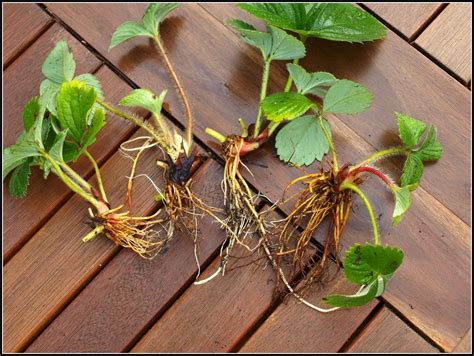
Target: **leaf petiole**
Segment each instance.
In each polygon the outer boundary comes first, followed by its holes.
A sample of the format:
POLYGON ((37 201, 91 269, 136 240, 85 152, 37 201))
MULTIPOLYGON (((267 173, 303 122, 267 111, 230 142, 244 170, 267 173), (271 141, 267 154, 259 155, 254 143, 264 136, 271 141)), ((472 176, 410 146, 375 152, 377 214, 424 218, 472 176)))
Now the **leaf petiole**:
POLYGON ((376 245, 380 245, 378 226, 372 206, 366 195, 354 184, 346 181, 341 184, 340 189, 341 190, 349 189, 358 194, 365 204, 369 214, 373 229, 374 239, 375 246, 376 245))
POLYGON ((323 122, 323 118, 320 114, 319 119, 320 125, 325 136, 329 144, 329 148, 330 148, 333 159, 333 170, 336 175, 339 169, 338 165, 337 156, 334 144, 331 136, 325 126, 323 122))
POLYGON ((399 155, 407 154, 410 152, 410 148, 404 146, 402 147, 396 147, 383 150, 377 152, 370 156, 365 160, 353 167, 352 170, 358 168, 362 166, 365 166, 378 160, 388 156, 399 155))
POLYGON ((255 124, 255 129, 253 135, 254 139, 255 138, 259 135, 262 122, 262 117, 261 119, 262 113, 262 109, 260 105, 263 100, 265 99, 267 90, 270 68, 271 59, 265 59, 263 74, 262 79, 262 84, 260 96, 259 108, 257 118, 255 124))
POLYGON ((108 202, 103 184, 103 183, 100 171, 96 161, 95 160, 91 154, 86 150, 83 152, 90 161, 93 166, 95 171, 100 193, 102 197, 105 202, 108 202))

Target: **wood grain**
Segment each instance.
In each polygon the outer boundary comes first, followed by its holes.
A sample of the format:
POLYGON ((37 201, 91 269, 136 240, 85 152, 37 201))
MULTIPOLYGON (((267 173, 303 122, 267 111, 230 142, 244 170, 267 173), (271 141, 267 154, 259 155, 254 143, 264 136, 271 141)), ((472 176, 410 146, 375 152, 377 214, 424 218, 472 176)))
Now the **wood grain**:
MULTIPOLYGON (((47 180, 43 180, 42 173, 37 169, 33 169, 27 196, 21 199, 13 199, 8 192, 8 178, 3 186, 4 198, 4 212, 3 217, 5 222, 3 240, 4 264, 8 261, 13 255, 52 214, 74 194, 54 175, 50 175, 47 180)), ((133 125, 125 121, 109 117, 107 125, 99 134, 96 142, 88 149, 100 166, 114 152, 122 141, 133 133, 136 129, 133 125)), ((105 67, 101 67, 96 74, 97 78, 101 81, 107 100, 116 104, 131 88, 122 81, 111 71, 105 67)), ((85 155, 71 166, 86 179, 92 175, 93 168, 85 155)), ((5 87, 11 87, 13 78, 18 78, 22 76, 21 71, 26 69, 27 63, 17 66, 23 58, 19 58, 7 71, 14 70, 5 80, 5 87)), ((22 117, 12 114, 11 121, 22 127, 22 117)), ((5 101, 13 105, 12 96, 6 95, 5 101)), ((143 115, 148 114, 143 110, 134 110, 135 113, 143 115)), ((6 112, 16 111, 10 106, 5 108, 6 112)), ((8 130, 13 126, 8 125, 5 129, 4 134, 9 134, 8 130)), ((86 54, 76 56, 78 62, 86 54)), ((32 82, 25 90, 32 91, 32 82)), ((43 61, 43 57, 36 57, 39 62, 43 61)))
POLYGON ((472 43, 472 3, 451 3, 442 12, 415 41, 416 46, 417 45, 457 75, 467 84, 471 79, 472 65, 471 61, 472 43))
MULTIPOLYGON (((375 92, 375 105, 362 117, 350 117, 332 118, 334 132, 346 127, 344 132, 335 137, 337 148, 344 160, 354 162, 373 150, 370 145, 381 148, 395 144, 396 123, 390 114, 394 109, 436 124, 445 150, 443 158, 435 164, 427 166, 422 184, 413 199, 414 205, 402 224, 396 230, 390 231, 389 213, 384 214, 381 224, 382 236, 397 233, 395 243, 404 248, 408 258, 386 294, 386 298, 429 335, 447 349, 454 347, 469 328, 469 281, 464 272, 469 267, 469 227, 442 206, 445 205, 466 221, 470 221, 469 211, 470 181, 457 167, 469 165, 470 157, 468 153, 458 154, 470 145, 469 130, 469 91, 392 33, 382 42, 362 46, 322 41, 309 41, 310 51, 304 65, 311 70, 323 69, 333 72, 339 77, 357 80, 375 92), (447 300, 452 301, 447 309, 439 307, 447 300), (458 296, 453 293, 460 285, 462 290, 458 296), (351 130, 344 125, 343 121, 351 125, 351 130)), ((188 92, 197 121, 195 134, 206 142, 203 130, 208 125, 224 133, 238 132, 237 118, 241 116, 248 122, 256 113, 259 85, 257 80, 261 75, 261 65, 258 53, 238 41, 237 36, 193 5, 186 5, 176 11, 176 15, 165 22, 161 30, 172 59, 177 65, 178 74, 188 92)), ((51 3, 50 8, 64 19, 94 47, 105 53, 111 33, 122 21, 141 18, 144 6, 118 6, 84 4, 71 6, 51 3), (112 15, 100 23, 96 20, 105 10, 112 15), (97 32, 104 33, 104 37, 95 36, 97 32)), ((156 63, 156 55, 147 40, 143 39, 124 44, 107 54, 107 58, 134 81, 157 92, 170 85, 164 68, 156 63)), ((299 171, 277 164, 270 145, 248 158, 255 177, 249 181, 271 199, 276 200, 289 180, 299 175, 299 171)), ((346 236, 352 240, 365 239, 370 228, 364 210, 360 207, 360 218, 354 217, 346 236)), ((269 93, 281 89, 286 79, 284 66, 274 65, 269 85, 269 93)), ((390 194, 375 198, 376 191, 366 187, 377 211, 384 211, 392 204, 390 194)), ((207 11, 213 6, 217 14, 225 18, 227 13, 234 11, 231 6, 206 4, 207 11)), ((170 110, 178 119, 182 118, 175 96, 170 94, 170 110)), ((400 168, 400 162, 393 161, 400 168)))
MULTIPOLYGON (((4 269, 4 349, 8 352, 23 350, 61 311, 98 272, 101 268, 119 249, 114 243, 101 236, 84 245, 80 238, 90 231, 90 227, 84 223, 87 216, 88 204, 76 194, 45 224, 7 264, 4 269)), ((127 181, 125 177, 130 173, 131 161, 116 153, 105 163, 101 172, 109 200, 114 207, 122 203, 126 192, 127 181)), ((151 197, 150 184, 146 179, 136 179, 134 186, 133 197, 134 201, 133 214, 149 214, 156 205, 151 197)), ((155 148, 144 152, 136 172, 147 173, 159 187, 163 182, 162 171, 156 168, 155 162, 162 154, 155 148)), ((142 136, 146 134, 140 130, 133 137, 142 136)), ((92 177, 89 181, 94 182, 92 177)), ((140 259, 139 255, 134 257, 140 259)))
POLYGON ((50 17, 35 4, 31 3, 25 3, 21 4, 15 3, 2 4, 3 22, 3 64, 5 69, 19 54, 22 51, 30 45, 53 21, 50 17))
MULTIPOLYGON (((166 253, 150 261, 143 260, 126 250, 122 250, 81 293, 47 328, 25 352, 124 352, 174 300, 185 286, 192 282, 197 270, 194 254, 194 246, 191 236, 177 232, 166 253)), ((223 198, 219 183, 222 176, 222 167, 214 161, 208 160, 193 177, 193 186, 195 193, 204 198, 207 203, 217 207, 222 203, 223 198)), ((218 224, 207 217, 200 221, 200 233, 199 254, 201 265, 214 254, 225 237, 218 224)))
POLYGON ((394 314, 388 309, 385 306, 370 322, 367 326, 361 333, 355 341, 346 351, 352 353, 432 353, 439 352, 436 348, 431 345, 394 314))
POLYGON ((453 351, 453 352, 458 353, 472 353, 472 329, 470 329, 463 338, 453 351))
POLYGON ((407 40, 411 41, 419 32, 438 12, 442 6, 442 3, 410 3, 366 3, 364 5, 375 13, 404 36, 407 40))
MULTIPOLYGON (((288 297, 287 303, 280 305, 256 331, 239 351, 253 353, 284 352, 292 353, 311 352, 337 352, 356 330, 377 304, 377 299, 362 307, 340 310, 329 313, 319 313, 298 302, 295 298, 288 297)), ((335 279, 313 288, 311 296, 307 299, 311 302, 324 307, 320 302, 321 298, 332 293, 354 293, 357 288, 346 281, 341 272, 335 279)), ((333 264, 330 271, 335 272, 333 264)))

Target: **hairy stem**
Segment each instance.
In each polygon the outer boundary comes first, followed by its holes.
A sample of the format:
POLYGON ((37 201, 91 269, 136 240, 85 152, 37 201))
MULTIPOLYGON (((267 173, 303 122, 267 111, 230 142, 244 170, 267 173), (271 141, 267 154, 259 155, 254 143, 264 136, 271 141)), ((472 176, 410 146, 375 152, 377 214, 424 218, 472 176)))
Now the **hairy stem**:
POLYGON ((109 112, 121 118, 126 120, 143 129, 148 132, 163 149, 172 157, 172 150, 169 143, 161 137, 153 126, 149 123, 135 116, 121 111, 113 107, 104 101, 96 98, 96 102, 106 109, 109 112))
POLYGON ((391 187, 394 183, 384 174, 380 171, 376 169, 377 168, 362 166, 364 167, 359 167, 350 171, 350 175, 355 175, 359 173, 366 172, 371 173, 375 175, 381 179, 385 184, 391 188, 391 187))
POLYGON ((374 238, 374 242, 376 245, 380 245, 378 226, 372 206, 370 202, 366 196, 355 184, 348 182, 343 182, 340 187, 341 190, 349 189, 359 195, 365 204, 369 214, 371 221, 373 229, 374 238))
POLYGON ((159 35, 155 35, 154 39, 160 51, 165 63, 168 70, 172 78, 175 83, 184 105, 186 113, 187 121, 187 125, 185 134, 185 138, 188 145, 188 149, 192 146, 192 131, 193 121, 191 109, 186 95, 182 86, 180 83, 175 71, 174 70, 170 60, 162 43, 159 35))
POLYGON ((83 152, 90 161, 93 166, 95 171, 100 193, 102 197, 105 202, 108 202, 103 184, 103 183, 99 167, 98 167, 97 163, 91 154, 86 150, 83 152))
MULTIPOLYGON (((291 88, 293 80, 292 79, 291 75, 289 73, 288 78, 286 84, 284 88, 284 92, 289 92, 291 88)), ((294 64, 298 64, 299 62, 299 58, 295 59, 294 59, 292 63, 294 64)))
POLYGON ((322 116, 319 117, 320 123, 320 125, 327 140, 329 144, 329 146, 333 159, 333 170, 336 175, 339 169, 338 165, 337 156, 334 144, 331 136, 325 126, 323 120, 322 116))
POLYGON ((365 166, 375 161, 385 157, 388 156, 404 154, 409 153, 410 149, 406 147, 394 147, 396 148, 391 148, 379 151, 370 156, 365 160, 360 163, 352 168, 354 169, 363 166, 365 166))
POLYGON ((260 106, 261 102, 265 99, 267 90, 269 75, 270 64, 271 62, 270 60, 266 60, 264 64, 264 67, 262 80, 262 84, 260 96, 259 108, 254 131, 253 137, 256 138, 260 132, 261 127, 262 115, 262 110, 260 106))

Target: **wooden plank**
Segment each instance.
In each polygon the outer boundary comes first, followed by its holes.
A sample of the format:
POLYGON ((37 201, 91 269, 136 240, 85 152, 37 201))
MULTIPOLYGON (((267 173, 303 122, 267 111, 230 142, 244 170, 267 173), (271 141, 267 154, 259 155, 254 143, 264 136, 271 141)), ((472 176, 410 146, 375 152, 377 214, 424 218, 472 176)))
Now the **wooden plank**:
MULTIPOLYGON (((143 260, 125 250, 121 251, 105 268, 29 347, 25 352, 125 352, 134 341, 172 302, 186 285, 192 282, 197 270, 194 253, 194 245, 189 235, 177 232, 167 252, 151 261, 143 260)), ((193 177, 195 192, 209 204, 216 206, 222 203, 222 192, 219 184, 222 174, 222 168, 216 161, 208 160, 193 177)), ((225 237, 218 224, 207 217, 200 222, 200 230, 199 256, 201 264, 214 254, 225 237)))
MULTIPOLYGON (((386 298, 424 331, 448 349, 454 347, 469 328, 469 279, 463 271, 469 268, 470 228, 444 207, 443 203, 466 221, 470 221, 469 211, 470 179, 457 168, 470 164, 469 154, 458 154, 470 145, 469 130, 470 95, 468 90, 395 35, 390 34, 385 41, 362 46, 310 40, 308 57, 305 66, 312 70, 322 69, 334 72, 338 77, 358 80, 375 92, 376 104, 361 118, 342 117, 343 121, 351 124, 351 130, 338 118, 332 118, 336 146, 344 160, 354 163, 374 150, 369 145, 381 148, 395 144, 396 123, 390 114, 394 109, 437 124, 445 151, 443 158, 435 164, 427 166, 422 184, 413 197, 413 209, 397 229, 391 232, 389 213, 384 214, 381 223, 382 236, 396 233, 396 244, 405 249, 408 258, 386 294, 386 298), (456 295, 451 292, 460 286, 462 290, 456 295), (450 299, 449 308, 439 308, 446 303, 450 299), (420 94, 422 90, 426 93, 421 101, 420 94), (347 66, 347 58, 351 58, 351 64, 347 66)), ((203 133, 205 127, 210 126, 224 133, 238 132, 239 126, 235 118, 242 116, 247 121, 256 114, 259 89, 258 79, 261 75, 258 53, 241 43, 233 33, 194 5, 186 5, 175 12, 180 17, 166 20, 161 31, 184 86, 188 92, 197 121, 195 133, 204 141, 208 140, 203 133)), ((108 53, 106 51, 112 31, 123 21, 141 18, 145 4, 136 6, 94 4, 72 5, 51 4, 51 9, 68 22, 82 36, 138 84, 158 92, 169 82, 165 69, 157 63, 157 56, 146 39, 127 43, 108 53), (109 33, 97 30, 98 18, 105 27, 109 33), (105 19, 100 15, 105 12, 111 15, 105 19), (99 32, 105 36, 95 36, 99 32)), ((252 155, 250 166, 255 176, 249 180, 260 191, 274 200, 278 199, 286 183, 301 173, 276 162, 270 143, 266 148, 252 155)), ((370 227, 361 207, 360 218, 354 217, 352 221, 353 230, 347 230, 345 238, 365 240, 370 227)), ((281 65, 274 65, 269 83, 269 93, 281 90, 286 80, 286 69, 281 65)), ((377 210, 382 211, 393 204, 390 195, 372 191, 369 184, 366 189, 377 210)), ((175 95, 170 95, 170 110, 177 118, 182 119, 175 95)), ((219 14, 235 11, 231 6, 216 5, 219 14)), ((400 169, 400 161, 394 161, 400 169)))
POLYGON ((443 4, 431 2, 432 3, 364 3, 365 6, 371 10, 410 41, 426 26, 439 11, 443 4))
MULTIPOLYGON (((82 243, 81 238, 90 231, 90 227, 82 221, 86 218, 88 205, 84 200, 75 195, 51 218, 5 266, 4 273, 4 350, 11 352, 23 350, 61 311, 98 272, 101 268, 120 249, 107 238, 99 237, 86 244, 82 243)), ((105 163, 101 171, 109 200, 114 207, 122 203, 126 190, 126 176, 130 174, 131 162, 117 152, 105 163)), ((134 185, 134 214, 148 214, 157 206, 151 197, 150 184, 146 179, 137 179, 134 185)), ((153 148, 144 152, 137 168, 137 172, 147 173, 159 187, 163 183, 162 171, 156 168, 156 159, 161 157, 161 151, 153 148)), ((133 137, 142 136, 146 134, 140 130, 133 137)))
POLYGON ((457 75, 466 83, 470 81, 472 68, 471 58, 472 46, 472 3, 451 3, 442 12, 416 40, 415 43, 417 45, 457 75))
POLYGON ((431 345, 394 314, 388 308, 384 307, 380 311, 361 333, 355 341, 346 351, 352 353, 432 353, 439 352, 436 348, 431 345))
MULTIPOLYGON (((357 329, 377 304, 376 300, 362 307, 340 310, 328 313, 320 313, 313 310, 293 298, 289 298, 287 303, 281 304, 255 332, 239 351, 251 353, 286 352, 291 353, 312 352, 337 352, 357 329)), ((349 284, 340 273, 333 281, 324 283, 313 289, 309 300, 319 306, 321 298, 331 293, 353 293, 357 287, 349 284)), ((331 265, 331 269, 333 272, 335 265, 331 265)))
POLYGON ((467 353, 472 354, 472 329, 470 329, 463 338, 453 351, 453 352, 458 353, 467 353))
MULTIPOLYGON (((57 40, 63 37, 67 38, 75 57, 78 66, 77 73, 92 72, 100 65, 97 59, 76 40, 57 25, 54 25, 5 71, 4 84, 5 91, 4 106, 4 115, 10 119, 4 122, 4 145, 8 145, 14 142, 23 128, 21 110, 30 97, 39 94, 39 85, 42 79, 41 65, 46 55, 53 47, 57 40)), ((39 170, 33 169, 27 198, 15 199, 8 194, 8 179, 3 186, 5 211, 4 216, 5 225, 4 232, 4 264, 8 261, 13 255, 32 235, 73 193, 56 178, 52 176, 45 182, 39 170), (42 204, 42 209, 37 209, 38 204, 42 204)), ((104 162, 125 138, 130 136, 135 128, 129 123, 115 119, 110 119, 107 128, 101 131, 96 142, 89 150, 100 165, 104 162)), ((96 74, 102 84, 107 99, 111 102, 116 102, 127 93, 129 87, 107 68, 103 66, 96 74)), ((81 157, 73 166, 84 178, 92 175, 93 169, 86 157, 81 157)), ((143 115, 147 113, 143 110, 134 112, 143 115)))
POLYGON ((32 43, 53 21, 50 17, 35 4, 29 3, 17 4, 19 3, 8 3, 2 4, 3 22, 3 62, 4 68, 10 64, 19 54, 22 51, 32 43))

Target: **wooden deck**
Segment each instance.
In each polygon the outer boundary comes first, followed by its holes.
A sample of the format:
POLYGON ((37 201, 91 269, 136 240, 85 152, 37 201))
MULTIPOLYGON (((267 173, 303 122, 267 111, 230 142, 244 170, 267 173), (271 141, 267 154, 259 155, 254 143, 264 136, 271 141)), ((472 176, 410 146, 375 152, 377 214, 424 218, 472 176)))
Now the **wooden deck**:
MULTIPOLYGON (((471 4, 372 4, 362 5, 379 17, 390 29, 386 40, 363 45, 308 40, 308 53, 302 63, 309 71, 324 70, 364 84, 375 94, 374 104, 364 115, 331 117, 336 147, 344 161, 355 161, 368 153, 395 143, 396 122, 391 115, 395 110, 436 125, 445 152, 439 163, 427 165, 421 185, 412 196, 412 207, 400 225, 392 229, 387 208, 393 205, 391 195, 380 190, 378 183, 368 182, 365 189, 380 214, 381 239, 405 249, 405 261, 382 297, 366 306, 322 315, 312 311, 290 298, 283 303, 274 301, 272 270, 255 266, 237 269, 203 286, 192 285, 197 272, 191 238, 179 233, 166 253, 148 262, 100 237, 84 245, 80 239, 90 228, 82 222, 88 205, 52 176, 45 182, 37 171, 32 174, 28 197, 17 201, 8 196, 8 184, 4 182, 3 279, 3 351, 50 352, 211 352, 230 351, 253 352, 467 352, 471 350, 471 184, 469 170, 471 159, 471 4)), ((3 147, 14 143, 22 128, 21 112, 26 101, 40 91, 41 64, 58 39, 66 38, 74 53, 78 73, 92 72, 100 79, 109 102, 118 102, 133 86, 146 87, 156 92, 173 87, 151 44, 145 39, 135 40, 108 51, 111 34, 122 21, 140 19, 147 4, 70 4, 52 3, 45 6, 32 4, 4 4, 4 48, 3 147)), ((230 4, 184 4, 162 27, 163 38, 189 97, 196 121, 195 134, 203 150, 214 150, 203 130, 210 126, 224 133, 239 132, 238 118, 250 119, 256 115, 262 67, 258 52, 243 44, 223 22, 230 16, 257 22, 230 4)), ((91 152, 98 160, 111 203, 119 203, 124 192, 129 163, 116 151, 121 142, 142 132, 124 122, 111 118, 91 152)), ((273 200, 277 200, 287 183, 301 173, 280 163, 269 146, 252 156, 254 177, 247 177, 253 187, 273 200)), ((223 203, 219 185, 223 171, 219 161, 209 157, 193 175, 194 189, 216 207, 223 203)), ((205 220, 201 225, 203 239, 199 249, 203 277, 213 272, 224 236, 218 225, 205 220)), ((344 245, 367 239, 364 232, 371 228, 360 201, 355 201, 354 214, 344 233, 344 245)), ((133 200, 140 213, 152 213, 156 206, 150 198, 150 185, 137 179, 133 200)), ((172 125, 182 127, 183 112, 174 91, 168 90, 166 115, 172 125)), ((268 92, 280 90, 286 79, 284 63, 274 63, 268 92)), ((333 290, 344 291, 348 286, 340 276, 315 292, 314 301, 333 290)), ((93 169, 82 159, 73 166, 85 178, 94 182, 93 169)), ((158 153, 149 151, 140 164, 143 170, 153 166, 158 153)), ((146 169, 155 181, 162 179, 159 170, 146 169)), ((387 164, 388 171, 402 167, 396 159, 387 164)))

